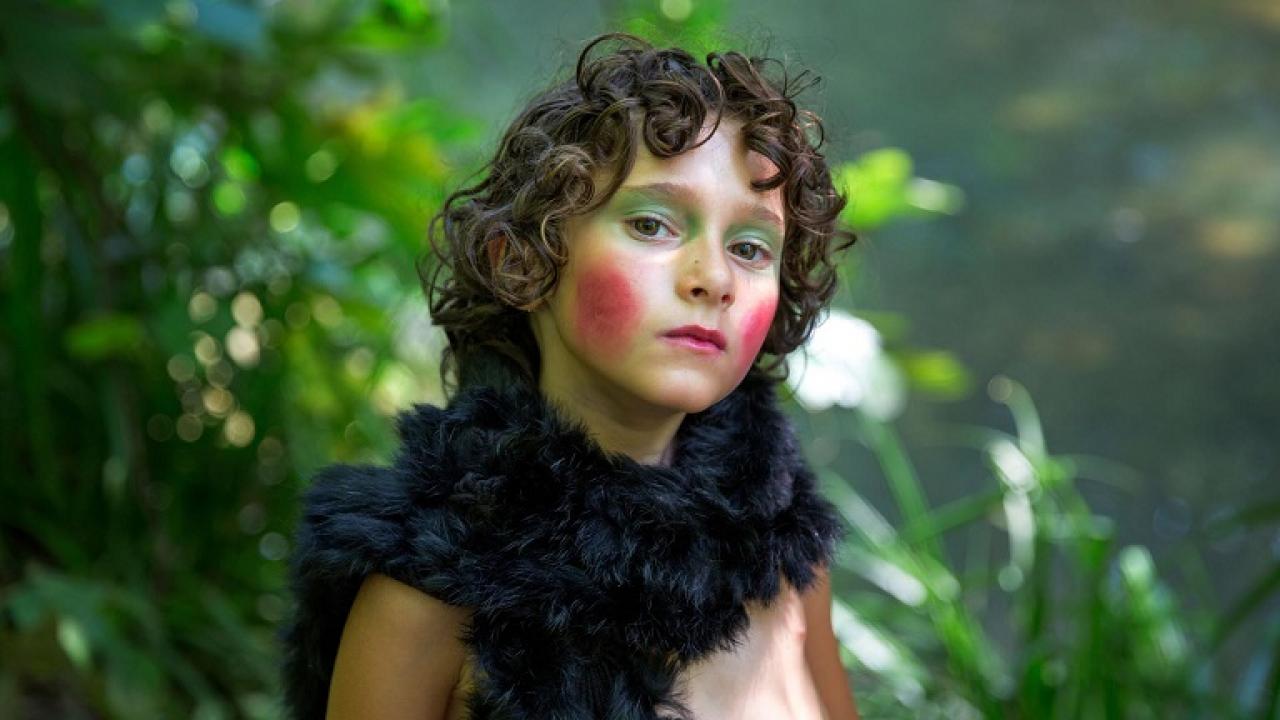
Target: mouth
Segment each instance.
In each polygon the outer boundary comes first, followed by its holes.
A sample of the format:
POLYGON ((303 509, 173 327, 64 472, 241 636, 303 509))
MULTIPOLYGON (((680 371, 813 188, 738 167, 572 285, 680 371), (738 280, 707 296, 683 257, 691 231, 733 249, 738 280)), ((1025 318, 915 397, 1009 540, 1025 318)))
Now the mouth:
POLYGON ((689 325, 673 329, 663 334, 663 338, 673 343, 692 349, 710 353, 716 353, 723 352, 726 346, 724 335, 717 330, 695 325, 689 325))

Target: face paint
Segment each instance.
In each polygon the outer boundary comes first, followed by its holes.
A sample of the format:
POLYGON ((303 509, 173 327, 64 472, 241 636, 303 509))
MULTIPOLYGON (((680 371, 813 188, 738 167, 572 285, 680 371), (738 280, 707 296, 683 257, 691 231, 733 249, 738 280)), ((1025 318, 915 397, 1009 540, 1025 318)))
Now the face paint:
POLYGON ((640 316, 639 302, 626 274, 622 270, 608 262, 600 262, 585 269, 579 276, 577 290, 577 303, 574 314, 577 331, 584 342, 594 351, 606 357, 615 357, 625 354, 635 333, 635 328, 640 316))
POLYGON ((777 301, 776 295, 752 309, 743 324, 741 340, 741 355, 738 360, 738 371, 740 375, 745 376, 763 344, 775 314, 777 301))
POLYGON ((563 233, 570 258, 559 277, 564 293, 555 293, 533 318, 542 357, 540 387, 549 394, 577 404, 605 399, 614 412, 625 412, 624 404, 650 416, 658 408, 689 413, 703 411, 735 388, 746 375, 766 339, 780 301, 777 259, 752 259, 736 252, 739 241, 762 242, 761 234, 772 237, 771 252, 780 255, 783 229, 768 219, 786 216, 781 188, 757 192, 748 150, 739 128, 730 123, 702 145, 677 156, 662 159, 639 147, 635 164, 616 197, 593 212, 567 220, 563 233), (727 335, 725 353, 695 352, 662 336, 682 325, 702 325, 727 335), (710 262, 698 270, 695 254, 710 262), (714 249, 723 254, 717 258, 707 255, 714 249))

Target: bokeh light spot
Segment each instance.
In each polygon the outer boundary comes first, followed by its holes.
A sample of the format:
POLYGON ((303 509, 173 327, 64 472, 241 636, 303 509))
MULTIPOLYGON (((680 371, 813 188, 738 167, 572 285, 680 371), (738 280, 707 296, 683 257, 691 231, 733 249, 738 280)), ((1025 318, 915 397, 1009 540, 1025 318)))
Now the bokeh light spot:
POLYGON ((198 416, 188 413, 184 413, 178 420, 176 426, 176 431, 179 438, 187 442, 193 442, 199 438, 203 431, 203 423, 198 416))
POLYGON ((300 210, 295 203, 286 201, 277 204, 270 210, 269 221, 271 227, 275 232, 283 234, 290 232, 297 228, 300 222, 300 210))
POLYGON ((250 329, 256 326, 261 322, 263 315, 263 308, 255 294, 248 292, 241 292, 235 296, 232 302, 232 314, 237 324, 250 329))
POLYGON ((217 301, 213 296, 203 291, 198 291, 191 296, 188 305, 188 314, 193 323, 200 324, 209 320, 217 313, 217 301))
POLYGON ((255 433, 255 425, 253 419, 248 413, 238 410, 228 417, 224 425, 224 435, 228 442, 237 447, 246 447, 251 443, 255 433))

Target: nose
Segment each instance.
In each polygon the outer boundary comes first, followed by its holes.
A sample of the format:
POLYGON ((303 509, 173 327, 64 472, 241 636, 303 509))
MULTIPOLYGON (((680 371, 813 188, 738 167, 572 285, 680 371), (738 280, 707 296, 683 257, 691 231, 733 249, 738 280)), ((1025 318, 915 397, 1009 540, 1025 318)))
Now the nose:
POLYGON ((730 306, 734 301, 732 268, 728 265, 718 241, 709 235, 695 239, 686 245, 687 251, 680 277, 680 295, 692 302, 709 302, 715 305, 730 306))

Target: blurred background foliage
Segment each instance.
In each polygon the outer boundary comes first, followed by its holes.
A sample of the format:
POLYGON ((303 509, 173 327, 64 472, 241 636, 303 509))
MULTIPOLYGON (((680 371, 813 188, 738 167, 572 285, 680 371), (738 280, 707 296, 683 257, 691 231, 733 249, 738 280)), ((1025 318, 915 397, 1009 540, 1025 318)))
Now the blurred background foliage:
POLYGON ((0 716, 23 718, 279 718, 274 630, 289 611, 283 578, 300 488, 322 463, 386 459, 394 445, 390 417, 412 402, 442 402, 435 364, 442 340, 429 324, 416 275, 427 219, 446 193, 475 171, 533 86, 564 75, 584 39, 617 27, 703 51, 730 46, 796 58, 828 79, 809 99, 826 120, 836 178, 854 199, 844 218, 863 238, 846 260, 839 314, 810 358, 864 384, 815 406, 797 367, 795 412, 815 466, 854 531, 837 566, 835 624, 865 717, 1276 717, 1280 680, 1280 496, 1276 492, 1276 287, 1280 119, 1274 48, 1280 17, 1269 3, 1233 0, 1112 11, 1092 2, 1059 11, 1007 1, 812 3, 808 9, 714 0, 540 4, 388 0, 10 0, 0 12, 0 490, 0 716), (1110 457, 1051 451, 1030 395, 1037 395, 1056 444, 1110 457))

